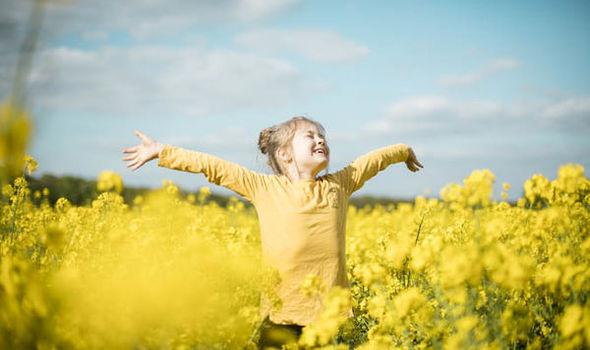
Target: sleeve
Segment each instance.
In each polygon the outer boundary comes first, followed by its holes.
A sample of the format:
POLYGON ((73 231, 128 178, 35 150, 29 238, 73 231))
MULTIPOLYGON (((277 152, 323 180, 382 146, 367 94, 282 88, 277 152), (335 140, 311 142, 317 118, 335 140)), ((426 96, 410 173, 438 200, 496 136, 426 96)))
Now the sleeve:
POLYGON ((365 182, 376 175, 380 171, 395 163, 406 161, 409 155, 410 146, 400 143, 376 149, 356 159, 347 166, 334 174, 336 178, 340 183, 344 190, 350 195, 362 187, 365 182))
POLYGON ((250 170, 238 164, 202 152, 194 151, 168 145, 164 145, 164 147, 160 152, 158 166, 167 168, 195 173, 203 173, 209 182, 225 187, 233 191, 242 196, 251 202, 253 202, 263 182, 265 175, 250 170))

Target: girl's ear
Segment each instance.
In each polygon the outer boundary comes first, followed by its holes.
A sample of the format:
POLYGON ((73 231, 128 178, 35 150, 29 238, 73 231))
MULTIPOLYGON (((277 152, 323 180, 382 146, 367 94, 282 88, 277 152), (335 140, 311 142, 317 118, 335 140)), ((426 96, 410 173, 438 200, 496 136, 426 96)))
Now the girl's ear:
POLYGON ((277 150, 277 152, 279 159, 284 163, 290 163, 292 160, 290 153, 282 147, 277 150))

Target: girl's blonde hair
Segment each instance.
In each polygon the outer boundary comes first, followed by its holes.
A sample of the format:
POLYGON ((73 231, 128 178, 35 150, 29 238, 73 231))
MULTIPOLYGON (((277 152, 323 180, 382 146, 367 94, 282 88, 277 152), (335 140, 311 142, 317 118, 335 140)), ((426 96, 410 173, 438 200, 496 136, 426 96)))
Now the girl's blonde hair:
POLYGON ((286 175, 283 166, 278 157, 277 152, 280 148, 292 155, 292 151, 290 145, 300 122, 307 122, 313 124, 325 135, 325 130, 321 124, 316 121, 303 116, 296 116, 282 123, 263 129, 260 133, 258 143, 258 147, 262 154, 268 155, 268 159, 267 163, 276 175, 286 175))

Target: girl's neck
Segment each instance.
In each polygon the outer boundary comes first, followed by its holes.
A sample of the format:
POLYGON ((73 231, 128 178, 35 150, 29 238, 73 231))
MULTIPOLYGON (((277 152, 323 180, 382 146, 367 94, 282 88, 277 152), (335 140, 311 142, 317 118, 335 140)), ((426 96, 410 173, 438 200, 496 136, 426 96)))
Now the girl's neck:
POLYGON ((294 176, 284 175, 292 182, 311 181, 315 181, 315 176, 311 176, 310 174, 306 174, 308 175, 294 176))
POLYGON ((285 172, 284 174, 291 182, 308 181, 315 181, 317 175, 321 170, 320 168, 312 169, 308 169, 304 168, 300 169, 297 165, 295 161, 290 162, 283 168, 285 172))
POLYGON ((286 174, 285 175, 291 182, 310 181, 315 181, 316 175, 318 174, 314 174, 309 172, 303 172, 299 173, 296 169, 290 168, 292 169, 288 169, 286 174))

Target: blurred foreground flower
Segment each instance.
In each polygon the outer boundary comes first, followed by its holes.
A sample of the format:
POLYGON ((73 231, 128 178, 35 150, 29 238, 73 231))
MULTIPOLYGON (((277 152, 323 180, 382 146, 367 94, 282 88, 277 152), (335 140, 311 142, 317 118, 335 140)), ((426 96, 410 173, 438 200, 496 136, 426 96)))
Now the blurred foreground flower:
POLYGON ((339 286, 335 286, 329 290, 323 301, 322 310, 317 320, 311 324, 303 328, 303 332, 298 344, 305 346, 327 345, 337 335, 340 328, 347 320, 350 315, 351 305, 351 299, 350 290, 339 286))
POLYGON ((5 102, 0 105, 0 180, 2 181, 21 175, 25 164, 25 154, 31 128, 31 122, 27 112, 10 102, 5 102))

